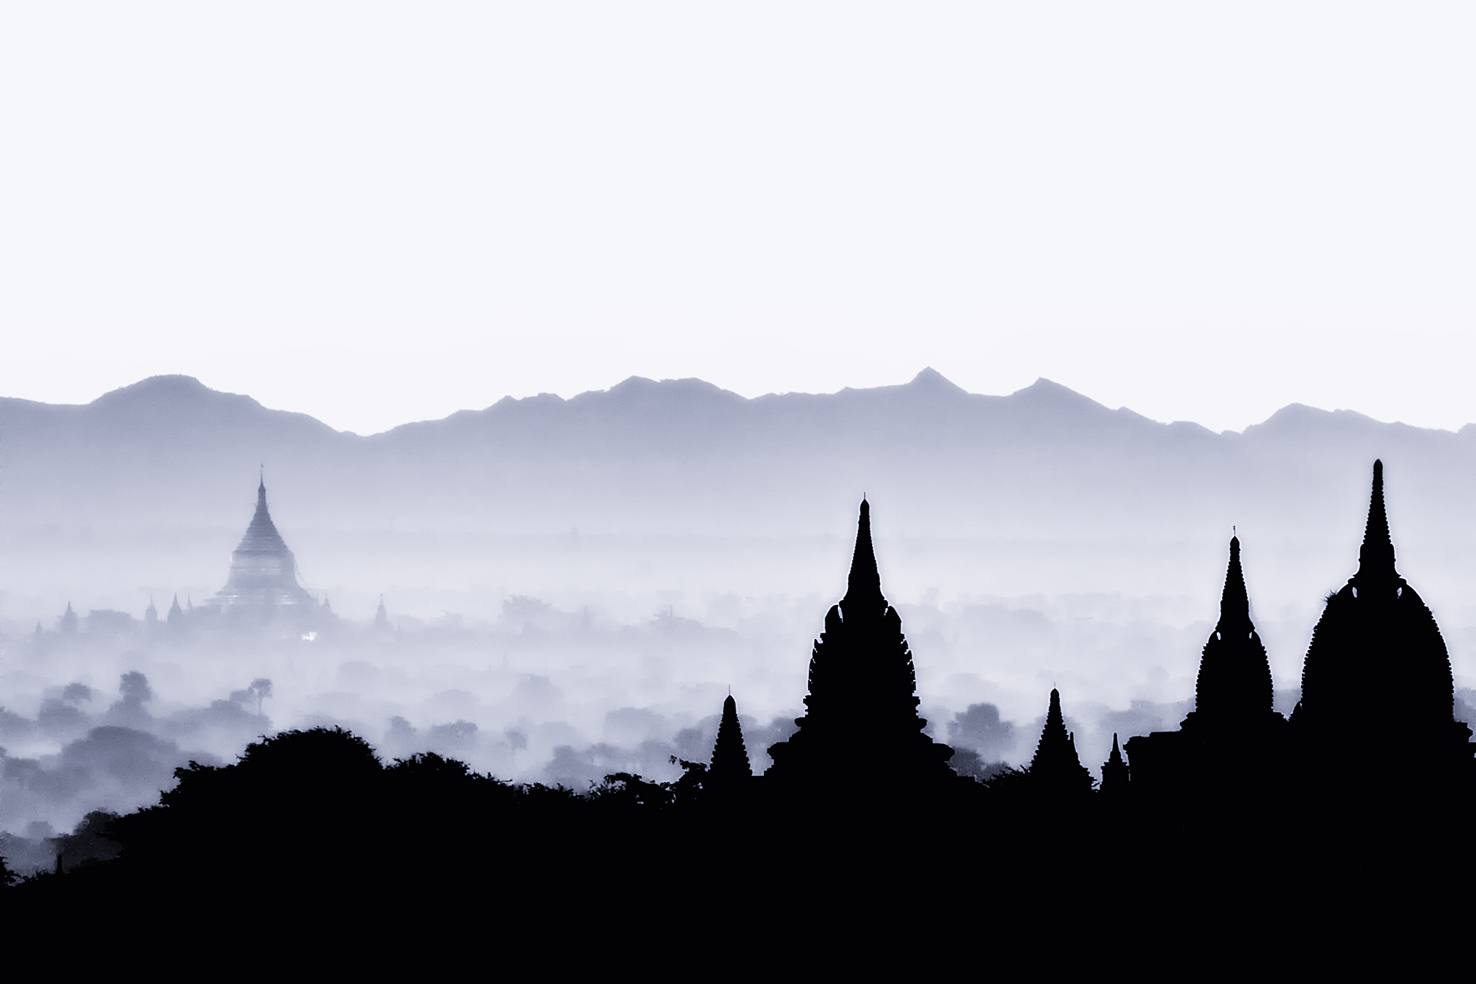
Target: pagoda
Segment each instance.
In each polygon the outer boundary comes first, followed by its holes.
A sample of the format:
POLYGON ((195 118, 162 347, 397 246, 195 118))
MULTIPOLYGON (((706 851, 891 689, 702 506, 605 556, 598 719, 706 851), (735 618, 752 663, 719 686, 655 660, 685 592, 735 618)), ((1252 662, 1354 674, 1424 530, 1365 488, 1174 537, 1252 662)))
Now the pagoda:
POLYGON ((752 770, 744 742, 734 699, 730 693, 725 700, 710 765, 706 774, 706 785, 715 788, 730 788, 738 786, 752 778, 752 770))
POLYGON ((1471 729, 1453 717, 1454 682, 1449 656, 1434 617, 1422 599, 1398 572, 1385 506, 1382 462, 1374 462, 1370 505, 1356 574, 1327 600, 1304 661, 1301 698, 1291 718, 1292 730, 1311 768, 1335 782, 1364 780, 1381 784, 1396 776, 1432 778, 1435 773, 1468 775, 1472 762, 1471 729), (1348 743, 1353 729, 1374 714, 1381 721, 1377 741, 1360 742, 1355 754, 1348 743))
POLYGON ((298 582, 295 558, 276 528, 269 514, 263 478, 259 483, 255 513, 240 543, 233 553, 228 581, 210 602, 210 606, 225 615, 265 622, 278 615, 301 616, 317 611, 317 601, 298 582))
POLYGON ((883 597, 872 543, 868 504, 863 498, 846 594, 826 615, 824 630, 814 645, 809 667, 806 714, 796 720, 799 730, 791 738, 768 748, 773 763, 765 775, 772 782, 789 789, 825 790, 948 781, 957 778, 947 764, 953 749, 934 742, 922 731, 927 722, 919 716, 914 665, 898 614, 883 597))
POLYGON ((1250 617, 1250 604, 1242 570, 1240 540, 1232 535, 1219 619, 1202 652, 1196 685, 1195 707, 1180 724, 1180 730, 1133 737, 1126 742, 1135 793, 1157 794, 1212 793, 1217 789, 1229 795, 1244 796, 1247 786, 1261 787, 1278 771, 1284 750, 1286 720, 1274 710, 1273 682, 1267 653, 1250 617))
POLYGON ((1112 749, 1108 760, 1103 764, 1100 790, 1105 796, 1120 797, 1127 793, 1131 778, 1130 769, 1123 758, 1119 747, 1118 734, 1114 732, 1112 749))
POLYGON ((1028 783, 1037 795, 1047 798, 1071 797, 1091 793, 1094 783, 1090 772, 1082 766, 1074 742, 1074 735, 1066 730, 1058 690, 1053 688, 1050 695, 1047 717, 1038 745, 1027 772, 1028 783))

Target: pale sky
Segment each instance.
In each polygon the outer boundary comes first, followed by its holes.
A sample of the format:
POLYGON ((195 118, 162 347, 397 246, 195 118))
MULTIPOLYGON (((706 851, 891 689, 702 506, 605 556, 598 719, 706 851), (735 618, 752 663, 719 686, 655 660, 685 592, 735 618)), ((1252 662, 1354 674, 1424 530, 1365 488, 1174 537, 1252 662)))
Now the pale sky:
POLYGON ((632 376, 700 377, 745 395, 901 383, 929 364, 971 392, 1008 393, 1044 375, 1111 406, 1238 430, 1292 401, 1448 429, 1476 419, 1476 7, 1468 3, 369 3, 192 3, 7 3, 0 14, 0 395, 79 403, 152 374, 179 373, 362 433, 544 391, 569 396, 632 376))

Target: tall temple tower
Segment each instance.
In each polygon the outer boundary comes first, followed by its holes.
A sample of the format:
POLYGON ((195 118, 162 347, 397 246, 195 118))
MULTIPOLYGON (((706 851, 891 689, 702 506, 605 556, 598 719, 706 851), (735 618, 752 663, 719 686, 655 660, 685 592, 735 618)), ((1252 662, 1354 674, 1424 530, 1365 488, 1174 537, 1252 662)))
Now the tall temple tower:
POLYGON ((1469 769, 1472 762, 1471 729, 1453 719, 1453 675, 1448 653, 1433 615, 1418 594, 1397 571, 1384 500, 1383 466, 1375 461, 1369 510, 1357 573, 1337 592, 1328 598, 1306 654, 1300 700, 1291 718, 1292 730, 1305 751, 1315 758, 1312 767, 1338 775, 1354 773, 1376 782, 1389 775, 1427 774, 1430 770, 1469 769), (1354 732, 1371 717, 1379 721, 1378 733, 1359 740, 1356 756, 1349 744, 1354 732))
POLYGON ((861 787, 899 783, 945 781, 957 778, 947 764, 953 749, 933 742, 922 730, 927 722, 919 716, 914 665, 898 615, 882 594, 872 542, 868 502, 861 501, 858 529, 846 594, 826 615, 824 630, 811 651, 805 715, 796 720, 800 730, 788 740, 769 747, 773 764, 765 776, 779 783, 812 788, 861 787))
POLYGON ((269 514, 263 477, 259 485, 255 513, 240 543, 233 553, 228 581, 211 601, 210 606, 229 616, 242 616, 264 622, 275 615, 301 616, 315 611, 318 607, 314 598, 298 582, 295 558, 276 528, 269 514))

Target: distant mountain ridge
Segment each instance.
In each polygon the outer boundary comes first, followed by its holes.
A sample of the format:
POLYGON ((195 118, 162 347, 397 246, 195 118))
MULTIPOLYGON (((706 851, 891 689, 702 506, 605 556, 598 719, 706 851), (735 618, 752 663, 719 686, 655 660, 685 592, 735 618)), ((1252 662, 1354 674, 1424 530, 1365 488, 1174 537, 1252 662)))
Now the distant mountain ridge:
POLYGON ((264 466, 273 513, 291 543, 294 530, 419 531, 427 535, 549 535, 575 529, 594 534, 787 538, 842 531, 863 492, 876 504, 879 535, 1000 542, 1109 543, 1140 553, 1150 544, 1214 541, 1239 523, 1253 557, 1258 534, 1335 546, 1351 537, 1366 506, 1368 471, 1375 456, 1385 460, 1396 537, 1423 536, 1452 552, 1476 548, 1476 522, 1466 504, 1476 481, 1476 429, 1426 430, 1292 404, 1242 432, 1216 433, 1194 423, 1159 423, 1126 409, 1111 409, 1045 378, 1008 396, 971 395, 929 368, 905 384, 824 394, 774 394, 748 399, 697 379, 655 381, 638 377, 567 399, 547 394, 514 399, 365 437, 337 431, 307 415, 268 409, 247 396, 214 392, 188 376, 157 376, 74 407, 0 398, 0 541, 15 550, 67 530, 209 530, 220 540, 237 538, 251 508, 259 466, 264 466))

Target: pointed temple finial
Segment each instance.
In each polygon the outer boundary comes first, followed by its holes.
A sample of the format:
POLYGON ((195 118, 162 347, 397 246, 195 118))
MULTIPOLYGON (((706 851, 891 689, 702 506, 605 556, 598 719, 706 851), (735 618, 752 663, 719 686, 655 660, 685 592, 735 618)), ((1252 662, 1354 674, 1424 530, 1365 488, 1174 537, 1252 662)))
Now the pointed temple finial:
POLYGON ((1398 577, 1395 567, 1395 555, 1389 530, 1383 491, 1383 469, 1381 460, 1375 460, 1370 505, 1363 544, 1360 548, 1360 565, 1357 577, 1364 578, 1369 576, 1398 577))
POLYGON ((1130 770, 1123 758, 1119 746, 1117 733, 1114 733, 1112 750, 1108 760, 1102 766, 1102 780, 1100 789, 1103 794, 1111 796, 1119 796, 1126 793, 1130 782, 1130 770))
POLYGON ((1064 721, 1060 703, 1060 697, 1058 689, 1053 688, 1050 694, 1046 727, 1050 728, 1058 724, 1064 731, 1064 721))
POLYGON ((1229 628, 1239 629, 1250 622, 1248 593, 1245 585, 1240 558, 1240 546, 1238 537, 1232 536, 1230 543, 1230 558, 1222 595, 1220 621, 1216 631, 1223 631, 1229 628))
POLYGON ((869 514, 869 504, 864 497, 860 505, 857 537, 848 582, 847 592, 841 603, 842 612, 846 611, 847 602, 867 604, 871 603, 884 604, 872 541, 869 514))

